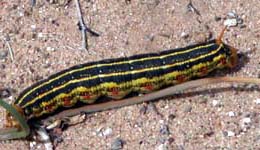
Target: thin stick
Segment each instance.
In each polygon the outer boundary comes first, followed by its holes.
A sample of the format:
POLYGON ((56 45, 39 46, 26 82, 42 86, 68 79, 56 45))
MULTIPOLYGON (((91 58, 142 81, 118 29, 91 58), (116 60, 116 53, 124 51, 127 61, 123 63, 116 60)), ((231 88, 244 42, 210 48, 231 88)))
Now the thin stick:
POLYGON ((80 31, 81 29, 82 37, 82 48, 84 49, 88 49, 87 39, 87 35, 86 32, 88 32, 92 35, 95 36, 99 36, 99 34, 93 31, 86 26, 84 20, 82 16, 82 13, 80 5, 79 0, 75 0, 77 11, 79 19, 80 31))
POLYGON ((77 9, 78 17, 79 17, 79 21, 81 29, 82 37, 82 48, 84 49, 88 49, 87 38, 86 31, 86 27, 83 19, 81 10, 79 0, 75 0, 76 5, 77 9))
POLYGON ((10 37, 8 35, 3 38, 3 39, 5 42, 8 48, 8 50, 12 63, 14 60, 14 54, 13 50, 9 41, 10 41, 10 37))
POLYGON ((187 6, 188 10, 194 12, 198 15, 201 16, 200 12, 194 7, 191 0, 190 1, 187 6))
POLYGON ((90 113, 107 110, 122 107, 140 103, 151 101, 178 93, 178 92, 189 89, 202 86, 202 85, 215 84, 213 83, 227 82, 246 83, 250 83, 259 84, 260 86, 260 79, 254 78, 231 77, 230 77, 218 77, 214 78, 207 78, 195 80, 187 82, 170 87, 148 94, 146 94, 142 96, 129 98, 121 100, 115 101, 110 101, 105 103, 89 105, 84 106, 79 108, 67 110, 60 113, 51 117, 47 118, 47 120, 51 120, 60 119, 67 117, 73 116, 79 114, 83 112, 86 113, 90 113))

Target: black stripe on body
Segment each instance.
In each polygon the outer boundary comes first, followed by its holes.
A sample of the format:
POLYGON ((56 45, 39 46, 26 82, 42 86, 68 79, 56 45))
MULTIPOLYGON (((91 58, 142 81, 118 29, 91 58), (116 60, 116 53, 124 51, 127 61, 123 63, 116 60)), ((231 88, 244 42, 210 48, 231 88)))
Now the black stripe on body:
MULTIPOLYGON (((146 68, 159 66, 173 63, 183 61, 184 59, 188 59, 192 57, 195 57, 202 54, 207 53, 216 47, 215 40, 203 44, 199 44, 182 48, 170 50, 163 51, 159 53, 144 54, 136 55, 126 58, 109 59, 96 62, 92 62, 75 66, 55 74, 46 79, 36 83, 22 92, 15 102, 15 104, 21 105, 21 106, 25 104, 35 97, 52 89, 63 84, 68 82, 68 81, 82 78, 94 76, 98 74, 105 74, 119 72, 123 72, 131 70, 138 70, 146 68), (214 44, 213 46, 207 47, 202 49, 198 49, 188 53, 188 56, 186 53, 167 57, 163 60, 159 59, 154 59, 143 61, 139 61, 131 63, 118 64, 110 66, 104 66, 98 67, 98 65, 115 63, 124 61, 128 62, 131 60, 137 60, 148 57, 164 56, 170 54, 184 51, 188 49, 192 49, 204 45, 208 44, 214 44), (43 86, 34 90, 22 100, 20 104, 18 103, 21 98, 31 90, 40 85, 50 80, 51 79, 56 78, 62 75, 67 72, 90 66, 94 66, 93 65, 97 66, 90 69, 88 69, 74 72, 71 74, 66 75, 43 86)), ((89 82, 88 87, 96 85, 104 81, 94 80, 89 82)), ((114 80, 118 80, 122 82, 131 80, 129 76, 126 78, 120 78, 122 79, 117 78, 114 80)), ((158 75, 164 74, 162 70, 158 70, 155 74, 158 75)), ((149 75, 148 73, 147 77, 151 76, 151 78, 154 74, 149 75)), ((142 75, 146 76, 145 74, 142 75)))
MULTIPOLYGON (((99 85, 101 83, 98 83, 101 79, 103 83, 108 82, 125 83, 123 82, 130 81, 144 77, 149 78, 161 76, 164 74, 176 71, 184 71, 190 68, 195 65, 199 64, 200 63, 212 62, 213 58, 221 54, 223 54, 223 49, 220 49, 217 53, 208 57, 202 58, 195 61, 186 63, 182 65, 179 65, 165 69, 159 69, 161 70, 159 74, 158 71, 158 70, 149 71, 140 73, 124 75, 117 75, 110 77, 99 78, 82 82, 70 84, 70 85, 51 93, 35 102, 33 105, 38 105, 42 103, 44 101, 46 101, 53 98, 60 93, 69 93, 69 92, 77 87, 81 86, 88 87, 94 87, 99 85), (118 80, 119 78, 123 80, 118 80), (90 82, 91 80, 91 84, 90 82)), ((196 71, 198 70, 193 70, 196 71)))
MULTIPOLYGON (((96 86, 100 85, 100 83, 112 82, 119 83, 123 83, 144 77, 149 78, 158 77, 170 72, 177 71, 184 71, 199 63, 212 62, 213 58, 223 53, 229 56, 230 51, 226 51, 222 47, 217 53, 194 61, 190 61, 189 60, 211 52, 219 48, 218 44, 214 44, 206 48, 203 48, 182 54, 166 57, 162 59, 156 59, 146 60, 142 61, 141 59, 145 58, 154 57, 162 57, 171 54, 170 52, 174 53, 180 49, 164 51, 160 53, 156 53, 137 55, 131 57, 125 58, 111 59, 94 62, 76 66, 56 74, 41 82, 40 83, 44 83, 46 81, 53 78, 58 77, 64 73, 75 69, 76 70, 80 68, 88 66, 95 65, 95 67, 70 74, 56 80, 38 89, 37 92, 41 92, 44 93, 50 90, 51 87, 57 87, 69 81, 74 80, 90 77, 102 74, 107 75, 113 73, 117 73, 112 76, 104 77, 100 77, 93 79, 69 84, 65 87, 50 93, 31 104, 26 107, 38 107, 41 103, 52 99, 61 93, 68 93, 72 90, 80 86, 92 88, 96 86), (159 67, 161 68, 154 70, 150 71, 146 71, 138 73, 131 73, 132 71, 141 70, 146 68, 150 68, 159 67), (163 69, 163 66, 177 63, 185 61, 189 61, 184 64, 178 65, 165 69, 163 69), (102 64, 108 64, 123 61, 128 63, 115 64, 115 65, 102 66, 102 64), (130 62, 133 60, 140 60, 139 62, 130 62), (128 72, 128 74, 121 74, 125 72, 128 72)), ((22 107, 36 97, 37 97, 36 91, 34 91, 26 97, 20 104, 18 105, 22 107)), ((28 89, 26 90, 28 91, 39 85, 39 83, 28 89)), ((197 47, 198 45, 194 46, 190 46, 189 49, 192 48, 197 47)), ((188 50, 186 48, 182 48, 182 51, 188 50)), ((200 46, 206 44, 200 44, 200 46)), ((212 43, 215 41, 211 41, 212 43)))

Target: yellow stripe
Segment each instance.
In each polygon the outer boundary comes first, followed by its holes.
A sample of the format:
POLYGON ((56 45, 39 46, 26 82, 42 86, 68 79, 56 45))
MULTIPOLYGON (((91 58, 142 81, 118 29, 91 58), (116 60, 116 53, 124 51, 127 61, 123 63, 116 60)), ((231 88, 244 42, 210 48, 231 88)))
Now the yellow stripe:
MULTIPOLYGON (((133 60, 117 62, 112 63, 108 64, 99 64, 98 63, 99 67, 106 66, 116 65, 136 62, 141 61, 143 61, 155 59, 162 59, 171 56, 175 56, 175 55, 187 53, 198 49, 209 47, 215 44, 213 43, 210 44, 202 46, 199 46, 192 49, 188 49, 184 51, 173 53, 172 53, 165 55, 161 56, 149 57, 133 60)), ((81 71, 89 69, 96 67, 96 65, 91 65, 93 66, 89 66, 81 68, 74 70, 69 71, 45 82, 35 87, 23 95, 18 102, 19 105, 24 99, 27 96, 31 93, 39 88, 40 88, 60 78, 70 74, 74 73, 78 71, 81 71)))
MULTIPOLYGON (((147 68, 140 70, 133 70, 125 72, 120 72, 120 75, 134 74, 149 71, 151 71, 163 68, 164 69, 172 67, 186 63, 198 60, 199 59, 204 58, 210 55, 217 53, 223 45, 222 43, 218 48, 210 53, 208 53, 204 55, 199 56, 195 58, 190 59, 185 61, 176 63, 169 65, 160 66, 151 68, 147 68)), ((75 80, 71 80, 68 82, 64 84, 54 88, 53 89, 38 96, 33 99, 23 106, 23 107, 27 107, 27 106, 32 104, 39 99, 55 91, 65 87, 70 84, 80 82, 94 79, 98 78, 114 76, 118 75, 118 73, 111 73, 109 74, 101 74, 94 76, 89 77, 75 80)))

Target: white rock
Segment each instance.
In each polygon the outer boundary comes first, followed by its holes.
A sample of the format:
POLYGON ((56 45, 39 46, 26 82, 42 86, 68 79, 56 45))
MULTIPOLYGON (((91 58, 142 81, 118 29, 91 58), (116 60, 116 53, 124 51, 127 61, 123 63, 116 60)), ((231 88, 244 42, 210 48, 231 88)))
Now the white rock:
POLYGON ((257 105, 260 105, 260 98, 257 98, 255 101, 257 105))
POLYGON ((106 128, 103 132, 103 136, 108 136, 112 134, 113 130, 110 128, 106 128))
POLYGON ((228 112, 228 116, 233 117, 235 116, 235 113, 233 111, 229 111, 231 112, 228 112))
POLYGON ((247 117, 245 118, 243 118, 242 121, 244 124, 249 124, 251 122, 251 118, 247 117))
POLYGON ((187 38, 189 35, 187 33, 183 32, 182 32, 180 36, 183 38, 187 38))
POLYGON ((37 142, 33 141, 29 143, 30 148, 32 148, 37 144, 35 143, 37 142))
POLYGON ((238 22, 237 24, 237 19, 228 19, 224 21, 224 25, 230 27, 232 27, 237 26, 238 22))
POLYGON ((158 146, 157 150, 168 150, 168 148, 166 144, 162 144, 158 146))
POLYGON ((235 133, 232 131, 227 131, 227 136, 231 137, 235 136, 235 133))
POLYGON ((49 51, 55 51, 55 48, 51 47, 47 47, 46 50, 49 51))
POLYGON ((44 36, 44 35, 41 31, 39 34, 38 32, 38 37, 41 38, 45 37, 44 36))
POLYGON ((36 25, 31 25, 31 27, 33 30, 36 29, 36 25))
POLYGON ((213 100, 212 103, 213 106, 216 106, 220 103, 216 100, 213 100))

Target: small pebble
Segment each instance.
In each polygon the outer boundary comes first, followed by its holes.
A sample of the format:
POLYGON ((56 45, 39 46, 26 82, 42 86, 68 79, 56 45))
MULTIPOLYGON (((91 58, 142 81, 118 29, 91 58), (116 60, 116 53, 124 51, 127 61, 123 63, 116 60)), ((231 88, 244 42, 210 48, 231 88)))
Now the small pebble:
POLYGON ((158 146, 157 150, 168 150, 168 146, 166 144, 162 144, 158 146))
POLYGON ((47 47, 46 50, 50 52, 51 51, 55 51, 55 48, 51 47, 47 47))
POLYGON ((47 142, 49 143, 44 143, 45 150, 53 150, 53 146, 51 142, 47 142))
POLYGON ((168 143, 171 144, 176 140, 172 137, 171 136, 168 140, 168 143))
POLYGON ((122 139, 118 138, 117 138, 112 142, 111 149, 112 150, 116 150, 123 149, 123 147, 124 141, 122 139))
POLYGON ((175 114, 170 114, 168 117, 169 120, 172 120, 177 117, 176 116, 175 114))
POLYGON ((6 41, 10 41, 11 40, 9 35, 8 34, 4 36, 4 38, 6 41))
POLYGON ((250 125, 251 121, 251 118, 247 117, 245 119, 244 117, 241 121, 241 124, 240 125, 243 131, 246 131, 250 128, 251 124, 250 125))
POLYGON ((214 21, 220 21, 221 19, 221 17, 217 16, 216 15, 214 19, 216 20, 214 21))
POLYGON ((143 115, 147 113, 147 108, 148 110, 147 105, 142 105, 139 111, 141 115, 142 114, 143 115))
POLYGON ((40 38, 44 38, 46 36, 41 32, 39 33, 38 33, 37 37, 40 38))
POLYGON ((104 136, 108 136, 112 134, 112 129, 111 128, 107 128, 103 133, 104 136))
POLYGON ((190 112, 191 112, 192 108, 192 106, 191 105, 187 105, 185 106, 183 111, 187 113, 190 112))
POLYGON ((31 35, 31 39, 34 40, 37 38, 37 33, 33 32, 31 35))
POLYGON ((138 142, 139 145, 141 145, 145 142, 141 140, 141 141, 138 142))
POLYGON ((151 41, 151 43, 154 39, 154 35, 147 35, 143 38, 147 41, 151 41))
POLYGON ((34 141, 30 142, 29 141, 29 146, 31 150, 36 144, 36 142, 34 141))
POLYGON ((103 130, 102 128, 100 132, 100 129, 98 132, 98 136, 102 137, 106 137, 112 134, 112 132, 113 132, 111 128, 107 128, 103 130))
POLYGON ((218 104, 219 106, 219 101, 215 100, 213 100, 212 103, 212 104, 215 108, 218 104))
POLYGON ((159 121, 160 124, 164 124, 165 121, 162 119, 160 120, 159 121))
POLYGON ((34 31, 36 29, 36 25, 31 25, 31 27, 34 31))
POLYGON ((229 111, 231 112, 228 112, 228 116, 233 117, 235 116, 235 113, 233 111, 229 111))
POLYGON ((11 96, 11 91, 8 89, 2 89, 4 90, 0 90, 0 98, 7 98, 7 97, 11 96))
POLYGON ((8 51, 6 51, 0 50, 0 59, 5 59, 8 55, 8 51))
POLYGON ((228 137, 232 137, 236 135, 235 134, 233 131, 227 131, 227 135, 228 137))
POLYGON ((24 12, 21 11, 17 13, 20 15, 18 16, 23 17, 24 16, 24 12))
POLYGON ((185 39, 189 37, 189 34, 184 32, 182 32, 180 36, 182 36, 180 37, 185 39))
POLYGON ((2 70, 6 68, 5 64, 0 64, 0 69, 2 70))
POLYGON ((242 121, 244 124, 248 124, 251 123, 251 118, 247 117, 245 118, 243 118, 242 121))
POLYGON ((242 18, 237 18, 237 24, 243 24, 243 22, 244 22, 242 18))
POLYGON ((168 125, 164 124, 165 125, 161 125, 160 128, 160 133, 164 135, 169 135, 170 133, 168 125))
POLYGON ((260 105, 260 98, 257 98, 255 101, 257 105, 260 105))
POLYGON ((229 27, 233 27, 237 26, 238 22, 237 23, 237 19, 228 19, 224 21, 224 25, 229 27))

